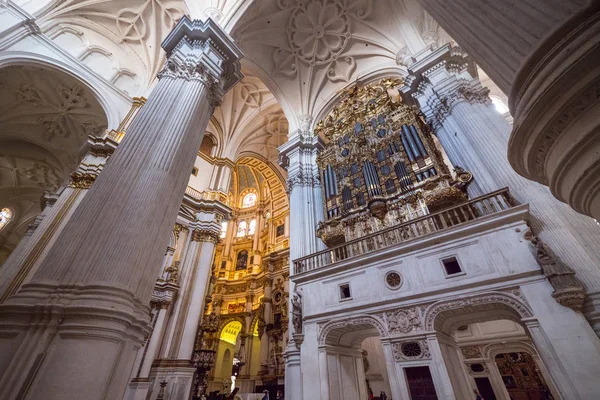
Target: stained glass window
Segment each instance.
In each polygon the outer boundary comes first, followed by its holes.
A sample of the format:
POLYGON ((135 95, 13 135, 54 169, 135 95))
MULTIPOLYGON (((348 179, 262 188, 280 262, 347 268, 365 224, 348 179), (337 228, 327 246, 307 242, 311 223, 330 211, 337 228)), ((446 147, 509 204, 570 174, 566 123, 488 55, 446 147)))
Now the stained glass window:
POLYGON ((252 219, 249 223, 248 228, 248 235, 252 235, 255 233, 256 229, 256 219, 252 219))
POLYGON ((224 238, 226 237, 227 229, 227 221, 223 221, 221 224, 221 229, 220 238, 224 238))
POLYGON ((254 193, 249 193, 245 195, 242 202, 242 208, 246 208, 251 207, 255 205, 257 200, 257 195, 254 193))
POLYGON ((3 208, 0 212, 0 230, 2 229, 12 220, 13 214, 12 210, 8 208, 3 208))
POLYGON ((247 222, 245 221, 241 221, 238 225, 237 233, 237 237, 241 237, 246 236, 247 230, 247 222))

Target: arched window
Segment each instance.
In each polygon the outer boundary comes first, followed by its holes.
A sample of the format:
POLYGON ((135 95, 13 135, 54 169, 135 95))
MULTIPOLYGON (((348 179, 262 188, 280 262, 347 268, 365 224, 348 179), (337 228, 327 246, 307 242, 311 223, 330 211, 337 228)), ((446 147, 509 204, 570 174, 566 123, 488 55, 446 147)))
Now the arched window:
POLYGON ((500 114, 505 114, 509 112, 508 108, 501 99, 495 96, 491 96, 492 103, 500 114))
POLYGON ((1 230, 11 221, 13 217, 13 213, 11 209, 7 208, 3 208, 0 212, 0 230, 1 230))
POLYGON ((249 193, 245 195, 242 202, 242 208, 244 208, 253 207, 256 203, 257 199, 257 195, 254 193, 249 193))
POLYGON ((228 225, 227 221, 223 221, 221 224, 221 227, 220 238, 225 238, 227 233, 227 225, 228 225))
POLYGON ((210 135, 209 134, 205 134, 201 143, 200 150, 201 153, 207 156, 211 157, 212 155, 213 148, 215 147, 215 142, 214 138, 210 135))
POLYGON ((246 236, 247 232, 247 222, 245 221, 241 221, 238 225, 237 233, 237 237, 241 237, 246 236))
POLYGON ((251 219, 248 226, 248 235, 254 235, 256 230, 256 219, 251 219))

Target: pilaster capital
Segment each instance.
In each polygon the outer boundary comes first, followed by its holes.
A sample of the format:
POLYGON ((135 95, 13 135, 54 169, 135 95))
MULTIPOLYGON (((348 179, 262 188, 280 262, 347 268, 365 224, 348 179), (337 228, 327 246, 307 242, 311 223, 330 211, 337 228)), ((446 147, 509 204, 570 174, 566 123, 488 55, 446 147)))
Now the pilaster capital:
POLYGON ((167 54, 167 60, 163 69, 158 75, 159 79, 166 77, 177 79, 198 80, 206 84, 211 92, 211 103, 214 107, 218 105, 223 94, 227 91, 242 78, 240 59, 243 55, 230 36, 211 19, 205 21, 191 20, 185 15, 166 38, 161 45, 167 54))
POLYGON ((206 229, 201 228, 193 230, 191 239, 192 241, 201 242, 211 242, 216 244, 219 240, 219 232, 215 232, 215 230, 211 229, 206 229))
POLYGON ((434 129, 441 125, 447 116, 451 114, 453 106, 461 102, 490 104, 489 89, 482 86, 476 75, 476 70, 469 56, 459 47, 452 47, 447 44, 413 65, 411 69, 411 75, 406 78, 399 91, 405 95, 414 97, 434 129))

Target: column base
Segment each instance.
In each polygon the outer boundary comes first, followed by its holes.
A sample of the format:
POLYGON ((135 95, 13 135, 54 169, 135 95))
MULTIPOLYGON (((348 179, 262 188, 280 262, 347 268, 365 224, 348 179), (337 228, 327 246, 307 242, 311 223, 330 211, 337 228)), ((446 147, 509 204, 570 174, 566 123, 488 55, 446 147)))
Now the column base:
POLYGON ((600 219, 600 160, 597 155, 600 150, 600 67, 597 62, 600 57, 600 7, 596 3, 580 14, 572 18, 537 50, 519 72, 514 82, 510 96, 514 120, 514 128, 510 138, 508 156, 510 163, 520 175, 548 186, 555 197, 568 204, 580 213, 600 219))
POLYGON ((600 291, 597 292, 587 293, 583 306, 581 310, 587 320, 596 334, 600 337, 600 291))
POLYGON ((133 300, 133 296, 124 290, 103 286, 59 285, 48 283, 25 285, 21 291, 0 306, 0 337, 4 338, 0 351, 0 386, 4 388, 3 399, 37 399, 58 400, 81 397, 86 392, 86 399, 123 398, 137 352, 149 330, 147 311, 133 300))
POLYGON ((186 399, 190 398, 190 392, 192 388, 193 380, 195 369, 191 364, 190 360, 163 360, 155 360, 149 377, 153 382, 151 390, 151 398, 155 398, 160 388, 160 382, 167 381, 164 397, 166 399, 186 399))
POLYGON ((284 354, 285 366, 285 393, 284 397, 289 400, 302 400, 302 385, 301 360, 301 354, 299 349, 296 345, 293 338, 288 341, 288 344, 284 354))
POLYGON ((146 400, 148 395, 149 389, 154 383, 147 379, 135 379, 129 384, 124 400, 146 400))

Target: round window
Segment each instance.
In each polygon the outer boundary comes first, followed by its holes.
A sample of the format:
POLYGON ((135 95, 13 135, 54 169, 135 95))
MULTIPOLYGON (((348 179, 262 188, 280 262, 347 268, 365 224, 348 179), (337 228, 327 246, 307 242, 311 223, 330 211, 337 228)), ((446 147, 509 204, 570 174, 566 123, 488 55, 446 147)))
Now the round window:
POLYGON ((412 358, 421 356, 422 352, 422 350, 420 344, 416 342, 407 342, 402 344, 401 349, 402 352, 405 357, 409 357, 412 358))
POLYGON ((485 368, 482 364, 478 363, 474 363, 476 364, 471 364, 470 367, 471 371, 477 373, 483 372, 485 369, 485 368))
POLYGON ((385 276, 385 282, 389 289, 397 289, 401 287, 403 282, 401 275, 397 272, 395 271, 389 271, 385 276))

